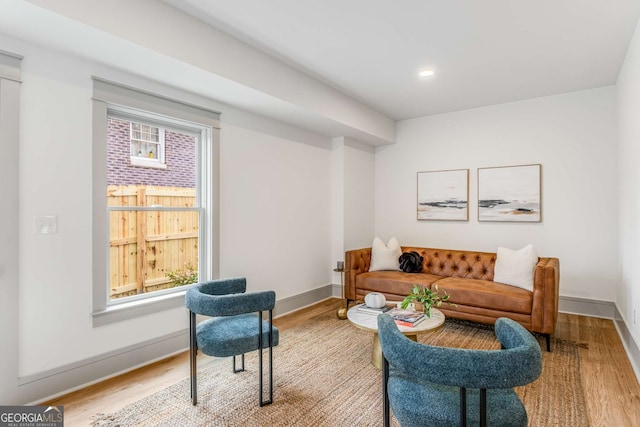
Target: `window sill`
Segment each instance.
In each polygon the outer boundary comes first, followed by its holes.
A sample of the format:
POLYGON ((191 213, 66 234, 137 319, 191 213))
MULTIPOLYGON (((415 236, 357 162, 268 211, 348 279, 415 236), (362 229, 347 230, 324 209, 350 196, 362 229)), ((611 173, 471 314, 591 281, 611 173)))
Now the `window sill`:
POLYGON ((184 301, 186 289, 178 292, 143 299, 109 306, 103 310, 92 313, 92 326, 95 328, 126 320, 133 319, 142 316, 155 313, 166 310, 186 306, 184 301))
POLYGON ((130 157, 130 161, 132 166, 149 168, 160 169, 167 169, 167 165, 156 160, 151 159, 147 159, 143 157, 130 157))

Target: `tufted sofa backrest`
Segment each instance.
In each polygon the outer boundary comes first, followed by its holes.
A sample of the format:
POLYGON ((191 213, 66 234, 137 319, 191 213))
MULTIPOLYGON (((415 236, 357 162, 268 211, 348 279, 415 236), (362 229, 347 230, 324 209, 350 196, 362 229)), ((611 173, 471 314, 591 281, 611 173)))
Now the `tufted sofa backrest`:
POLYGON ((427 273, 442 276, 488 280, 493 280, 496 254, 494 253, 429 248, 407 247, 402 246, 403 253, 415 251, 423 257, 423 268, 422 273, 427 273))

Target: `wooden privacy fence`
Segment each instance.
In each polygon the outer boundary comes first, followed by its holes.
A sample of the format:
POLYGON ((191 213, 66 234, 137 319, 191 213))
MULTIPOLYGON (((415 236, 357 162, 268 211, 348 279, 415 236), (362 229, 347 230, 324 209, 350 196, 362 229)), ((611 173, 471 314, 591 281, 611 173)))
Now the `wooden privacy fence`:
MULTIPOLYGON (((198 260, 198 222, 199 213, 195 211, 182 211, 148 210, 110 210, 110 298, 113 299, 173 287, 167 275, 168 271, 185 270, 186 266, 191 265, 197 270, 198 260)), ((144 186, 127 186, 109 185, 107 191, 108 207, 167 207, 182 208, 196 206, 195 188, 144 186)))

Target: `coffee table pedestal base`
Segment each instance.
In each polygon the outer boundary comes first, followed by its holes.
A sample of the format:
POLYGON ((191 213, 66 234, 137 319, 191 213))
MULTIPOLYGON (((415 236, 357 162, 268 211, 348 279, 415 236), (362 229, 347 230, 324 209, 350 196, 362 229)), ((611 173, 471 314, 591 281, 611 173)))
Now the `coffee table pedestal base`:
MULTIPOLYGON (((382 369, 382 351, 377 331, 372 334, 373 336, 372 349, 371 364, 375 367, 380 370, 382 369)), ((408 338, 412 340, 417 342, 417 334, 405 334, 408 338)))

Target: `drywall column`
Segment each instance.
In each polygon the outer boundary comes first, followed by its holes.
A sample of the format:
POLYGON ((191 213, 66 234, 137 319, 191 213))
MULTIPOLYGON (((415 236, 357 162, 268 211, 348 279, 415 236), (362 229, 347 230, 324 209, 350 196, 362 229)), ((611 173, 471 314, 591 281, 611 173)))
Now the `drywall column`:
MULTIPOLYGON (((333 176, 334 202, 333 217, 334 221, 333 258, 337 260, 344 260, 344 252, 347 250, 370 246, 374 236, 374 160, 375 150, 371 146, 349 138, 339 137, 333 139, 334 171, 333 176)), ((333 283, 340 284, 340 277, 337 273, 333 278, 333 283)))
POLYGON ((19 114, 20 64, 21 57, 0 51, 0 150, 1 154, 0 159, 0 219, 0 298, 0 380, 0 404, 5 405, 16 404, 18 400, 18 289, 18 238, 19 190, 18 186, 19 114))
POLYGON ((375 207, 374 198, 374 186, 375 176, 374 172, 375 154, 374 147, 352 139, 345 138, 344 153, 344 203, 344 249, 348 250, 371 246, 374 236, 374 211, 375 207))
MULTIPOLYGON (((337 137, 332 139, 332 148, 333 152, 332 165, 332 201, 333 205, 332 214, 332 257, 333 263, 331 268, 336 268, 336 261, 344 261, 344 153, 345 149, 344 142, 345 137, 337 137)), ((333 273, 332 283, 340 286, 341 278, 339 273, 333 273)), ((340 290, 334 287, 333 296, 340 296, 340 290)))
POLYGON ((618 145, 618 235, 620 280, 616 290, 616 306, 622 319, 615 320, 638 379, 640 379, 640 273, 637 268, 637 263, 640 256, 640 173, 637 162, 640 151, 640 124, 638 120, 638 111, 640 111, 640 24, 638 24, 628 50, 617 81, 618 145))

